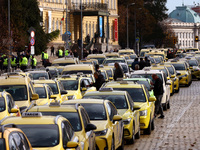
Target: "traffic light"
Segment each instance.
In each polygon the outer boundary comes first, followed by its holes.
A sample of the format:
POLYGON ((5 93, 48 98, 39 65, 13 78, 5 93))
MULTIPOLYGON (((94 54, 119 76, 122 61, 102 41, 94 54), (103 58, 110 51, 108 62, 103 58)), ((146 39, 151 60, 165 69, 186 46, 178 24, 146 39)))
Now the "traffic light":
POLYGON ((198 36, 195 36, 195 42, 198 42, 199 40, 198 36))
POLYGON ((176 44, 176 38, 173 38, 173 44, 176 44))

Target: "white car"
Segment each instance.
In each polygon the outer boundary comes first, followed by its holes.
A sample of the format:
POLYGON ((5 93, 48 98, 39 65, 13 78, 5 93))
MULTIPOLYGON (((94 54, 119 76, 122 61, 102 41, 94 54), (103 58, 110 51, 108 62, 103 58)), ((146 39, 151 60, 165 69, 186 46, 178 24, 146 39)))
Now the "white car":
POLYGON ((164 91, 162 101, 163 109, 166 110, 168 109, 166 108, 170 108, 170 82, 171 81, 167 80, 167 77, 163 71, 157 70, 151 70, 150 67, 146 67, 145 69, 141 70, 133 71, 135 72, 131 73, 130 78, 136 76, 134 75, 139 75, 145 78, 148 78, 152 80, 153 82, 154 80, 152 78, 152 74, 157 74, 163 82, 163 87, 164 91))

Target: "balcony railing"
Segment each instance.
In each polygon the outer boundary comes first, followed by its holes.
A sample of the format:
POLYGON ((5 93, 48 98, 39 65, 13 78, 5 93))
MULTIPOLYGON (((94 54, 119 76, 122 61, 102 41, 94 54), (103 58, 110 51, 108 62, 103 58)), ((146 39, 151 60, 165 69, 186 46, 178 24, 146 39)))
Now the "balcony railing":
MULTIPOLYGON (((101 11, 99 10, 103 11, 107 11, 108 5, 105 3, 82 3, 82 10, 87 11, 87 10, 90 11, 101 11)), ((71 5, 71 9, 69 10, 74 11, 80 11, 81 9, 81 4, 79 3, 72 3, 71 5)))

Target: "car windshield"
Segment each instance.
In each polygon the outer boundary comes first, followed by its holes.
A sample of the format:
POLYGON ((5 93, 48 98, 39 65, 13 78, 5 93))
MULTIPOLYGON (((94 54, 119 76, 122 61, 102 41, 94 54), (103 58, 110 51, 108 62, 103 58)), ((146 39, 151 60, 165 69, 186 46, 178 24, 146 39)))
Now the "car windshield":
POLYGON ((90 120, 107 120, 106 112, 103 104, 99 104, 85 103, 81 103, 81 104, 85 109, 87 112, 89 116, 90 120))
POLYGON ((112 71, 110 70, 106 70, 108 76, 111 77, 112 77, 112 71))
POLYGON ((62 75, 75 74, 79 73, 80 72, 84 74, 92 74, 92 70, 75 70, 71 71, 64 71, 63 70, 62 75))
POLYGON ((28 96, 27 89, 25 85, 4 85, 0 86, 0 92, 3 92, 4 90, 12 95, 12 96, 15 102, 16 101, 21 101, 28 100, 28 96))
POLYGON ((94 59, 98 60, 98 63, 101 64, 102 64, 105 59, 106 58, 91 58, 89 59, 94 59))
POLYGON ((168 71, 165 69, 159 69, 162 71, 168 76, 169 76, 168 71))
POLYGON ((161 63, 161 59, 159 57, 155 57, 157 58, 154 58, 156 62, 157 63, 161 63))
POLYGON ((124 95, 116 95, 118 96, 114 95, 88 95, 87 97, 87 95, 82 98, 84 99, 102 99, 109 100, 114 104, 117 109, 128 109, 128 105, 126 99, 124 95))
POLYGON ((93 64, 93 62, 79 62, 82 64, 93 64))
POLYGON ((123 68, 124 73, 128 73, 128 66, 126 65, 121 64, 122 70, 123 68))
POLYGON ((130 55, 130 57, 129 55, 130 59, 134 59, 138 56, 134 55, 130 55))
POLYGON ((63 68, 58 68, 59 74, 60 76, 62 74, 63 68))
POLYGON ((77 112, 42 112, 43 115, 47 116, 51 115, 49 116, 55 116, 60 115, 68 119, 72 126, 75 131, 81 131, 82 129, 82 128, 79 116, 77 112))
POLYGON ((167 68, 169 71, 171 75, 175 74, 173 67, 167 67, 167 68))
POLYGON ((45 79, 49 79, 48 73, 30 73, 32 76, 33 81, 34 80, 38 80, 40 77, 44 77, 45 79))
POLYGON ((20 128, 25 134, 29 140, 33 148, 34 147, 53 147, 59 144, 59 133, 58 126, 54 124, 46 124, 44 125, 17 125, 17 128, 20 128))
POLYGON ((142 88, 112 88, 115 90, 123 91, 127 91, 135 103, 136 102, 146 102, 146 98, 144 92, 142 88))
MULTIPOLYGON (((151 80, 153 83, 154 81, 152 77, 152 74, 132 74, 130 78, 138 77, 143 78, 147 78, 151 80)), ((162 75, 160 74, 156 74, 159 78, 163 81, 162 75)))
POLYGON ((5 106, 5 101, 4 97, 0 97, 0 112, 3 112, 4 111, 6 107, 5 106))
POLYGON ((55 70, 49 70, 50 75, 53 77, 58 77, 58 72, 55 70))
POLYGON ((124 63, 125 63, 125 60, 123 59, 115 59, 117 60, 114 59, 112 60, 105 60, 103 64, 115 63, 116 62, 121 63, 119 62, 124 63))
POLYGON ((55 63, 51 65, 54 66, 63 66, 70 65, 74 65, 76 63, 55 63))
POLYGON ((39 96, 39 98, 47 98, 47 96, 46 91, 44 87, 35 87, 35 91, 39 96))
POLYGON ((47 83, 51 88, 53 92, 53 94, 59 94, 58 88, 56 83, 47 83))
POLYGON ((60 80, 63 85, 65 90, 77 90, 78 88, 78 80, 60 80))
POLYGON ((186 70, 185 65, 183 64, 172 64, 176 70, 186 70))
POLYGON ((191 67, 196 66, 198 66, 198 62, 195 60, 189 60, 188 62, 191 67))
POLYGON ((151 91, 150 83, 147 81, 137 81, 138 84, 143 84, 147 87, 148 91, 151 91))
POLYGON ((141 52, 140 55, 142 58, 146 52, 141 52))

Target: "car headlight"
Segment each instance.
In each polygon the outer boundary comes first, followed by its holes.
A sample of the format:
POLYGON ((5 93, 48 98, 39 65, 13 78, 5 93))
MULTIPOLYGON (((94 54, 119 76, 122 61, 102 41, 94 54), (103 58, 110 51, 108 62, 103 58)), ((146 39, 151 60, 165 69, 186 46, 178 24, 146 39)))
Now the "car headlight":
POLYGON ((140 111, 140 116, 147 116, 147 110, 142 110, 144 111, 140 111))
POLYGON ((68 100, 71 100, 75 98, 75 96, 73 95, 69 96, 68 95, 68 100))
POLYGON ((95 135, 98 136, 106 135, 106 134, 108 130, 109 129, 106 129, 101 131, 97 131, 96 130, 95 135))
POLYGON ((126 125, 130 123, 131 122, 131 118, 129 118, 124 120, 123 119, 123 123, 126 125))

